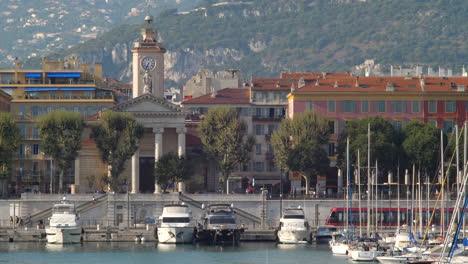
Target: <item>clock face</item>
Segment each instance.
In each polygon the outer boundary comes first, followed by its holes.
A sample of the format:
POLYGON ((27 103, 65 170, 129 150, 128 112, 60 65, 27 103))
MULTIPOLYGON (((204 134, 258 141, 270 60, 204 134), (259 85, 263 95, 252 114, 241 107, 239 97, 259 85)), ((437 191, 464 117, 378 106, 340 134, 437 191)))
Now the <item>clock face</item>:
POLYGON ((141 61, 141 66, 144 70, 149 71, 153 70, 156 66, 156 62, 154 58, 150 57, 144 57, 141 61))

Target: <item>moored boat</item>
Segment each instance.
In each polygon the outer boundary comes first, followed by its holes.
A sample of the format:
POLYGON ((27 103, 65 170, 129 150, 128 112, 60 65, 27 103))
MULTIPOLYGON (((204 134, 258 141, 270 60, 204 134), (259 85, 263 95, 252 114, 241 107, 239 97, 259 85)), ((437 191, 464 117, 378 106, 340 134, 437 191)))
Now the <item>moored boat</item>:
POLYGON ((283 211, 283 215, 280 220, 280 224, 279 228, 277 232, 278 241, 281 243, 289 243, 293 244, 302 243, 309 243, 311 239, 311 231, 303 210, 300 206, 296 208, 287 208, 283 211))
POLYGON ((82 229, 78 223, 78 217, 75 211, 75 207, 73 203, 68 203, 65 196, 60 204, 55 204, 52 208, 52 215, 49 219, 49 226, 45 228, 47 242, 51 244, 61 244, 80 243, 82 239, 82 229))
POLYGON ((191 209, 187 205, 183 204, 172 204, 170 205, 164 205, 163 212, 159 219, 160 219, 160 225, 157 229, 158 239, 158 243, 192 243, 195 234, 196 226, 193 221, 191 209))

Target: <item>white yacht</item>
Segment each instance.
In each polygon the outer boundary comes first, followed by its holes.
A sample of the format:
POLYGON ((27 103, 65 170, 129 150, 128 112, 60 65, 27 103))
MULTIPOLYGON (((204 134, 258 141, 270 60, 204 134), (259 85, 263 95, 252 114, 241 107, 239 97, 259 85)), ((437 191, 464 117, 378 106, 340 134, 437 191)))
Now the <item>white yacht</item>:
POLYGON ((283 215, 280 220, 280 225, 277 234, 279 243, 309 243, 311 238, 311 231, 307 220, 301 207, 295 208, 288 208, 283 211, 283 215))
POLYGON ((190 209, 187 205, 183 204, 173 204, 171 205, 166 205, 164 206, 162 215, 159 217, 160 221, 160 225, 157 229, 158 239, 159 243, 191 243, 194 239, 196 225, 195 224, 192 217, 192 213, 190 209))
POLYGON ((335 232, 332 234, 332 238, 329 242, 329 245, 331 249, 333 254, 340 255, 348 255, 349 251, 349 246, 343 233, 339 232, 335 232))
POLYGON ((59 244, 80 243, 82 237, 81 228, 78 223, 78 217, 76 213, 74 204, 68 203, 64 196, 62 203, 54 205, 52 209, 52 215, 49 219, 49 226, 45 228, 47 240, 48 243, 55 244, 59 244))

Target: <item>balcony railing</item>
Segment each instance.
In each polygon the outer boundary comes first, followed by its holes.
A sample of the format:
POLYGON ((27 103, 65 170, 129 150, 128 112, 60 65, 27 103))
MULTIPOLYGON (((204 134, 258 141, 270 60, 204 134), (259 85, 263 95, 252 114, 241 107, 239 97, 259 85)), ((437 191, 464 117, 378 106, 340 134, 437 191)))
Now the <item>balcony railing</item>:
POLYGON ((283 116, 276 116, 278 115, 270 116, 256 116, 256 115, 252 117, 253 121, 274 121, 278 122, 280 121, 285 117, 283 116))
POLYGON ((38 100, 99 100, 106 99, 113 100, 115 96, 111 95, 105 95, 79 96, 55 96, 45 95, 29 96, 25 95, 25 96, 18 97, 17 99, 38 100))
POLYGON ((284 105, 288 104, 288 100, 286 99, 272 99, 274 100, 268 99, 258 99, 254 98, 250 101, 254 104, 263 105, 284 105))

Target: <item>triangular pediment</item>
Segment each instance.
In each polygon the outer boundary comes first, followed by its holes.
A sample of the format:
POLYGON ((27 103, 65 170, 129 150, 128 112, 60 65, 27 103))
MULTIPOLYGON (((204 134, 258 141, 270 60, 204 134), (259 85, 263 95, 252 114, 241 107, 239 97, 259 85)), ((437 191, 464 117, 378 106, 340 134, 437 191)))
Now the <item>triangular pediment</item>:
POLYGON ((165 114, 174 113, 174 114, 178 113, 182 113, 182 108, 165 100, 161 98, 156 97, 151 94, 144 94, 144 95, 128 100, 112 107, 111 110, 121 112, 146 113, 158 113, 165 114))

